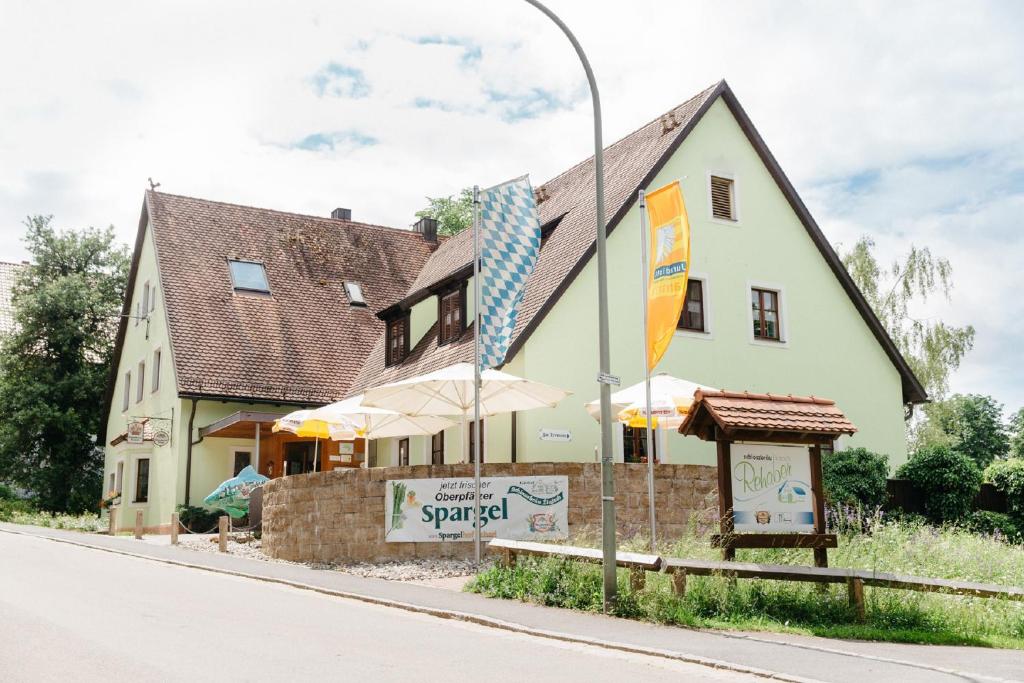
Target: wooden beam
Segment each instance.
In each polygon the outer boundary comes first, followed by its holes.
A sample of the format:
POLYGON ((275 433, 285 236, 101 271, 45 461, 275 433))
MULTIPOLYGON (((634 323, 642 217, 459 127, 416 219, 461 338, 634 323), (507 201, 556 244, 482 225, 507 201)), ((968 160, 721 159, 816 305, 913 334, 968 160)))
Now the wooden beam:
MULTIPOLYGON (((734 531, 732 482, 731 473, 731 443, 723 438, 719 438, 717 442, 717 459, 720 530, 722 536, 732 536, 734 531)), ((735 558, 734 546, 721 546, 723 550, 723 560, 731 560, 735 558)))
POLYGON ((837 538, 836 534, 819 534, 755 533, 748 533, 746 534, 726 534, 712 535, 711 540, 713 547, 734 548, 838 548, 837 538))

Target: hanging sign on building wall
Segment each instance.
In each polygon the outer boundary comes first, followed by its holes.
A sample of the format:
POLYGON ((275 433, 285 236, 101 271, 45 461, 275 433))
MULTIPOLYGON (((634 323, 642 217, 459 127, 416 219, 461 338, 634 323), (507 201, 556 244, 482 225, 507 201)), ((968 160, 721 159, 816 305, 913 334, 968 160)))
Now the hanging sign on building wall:
MULTIPOLYGON (((456 542, 473 540, 475 517, 473 478, 433 478, 422 479, 388 480, 385 493, 385 534, 387 542, 456 542)), ((521 477, 487 477, 481 479, 481 499, 480 503, 481 537, 485 541, 496 537, 517 540, 564 540, 568 538, 568 478, 564 476, 525 476, 521 477)))
POLYGON ((132 421, 127 424, 126 441, 130 444, 142 444, 144 440, 144 433, 145 423, 141 421, 132 421))
POLYGON ((732 447, 732 483, 734 531, 739 532, 814 532, 814 505, 811 482, 810 452, 806 446, 788 446, 734 443, 732 447))

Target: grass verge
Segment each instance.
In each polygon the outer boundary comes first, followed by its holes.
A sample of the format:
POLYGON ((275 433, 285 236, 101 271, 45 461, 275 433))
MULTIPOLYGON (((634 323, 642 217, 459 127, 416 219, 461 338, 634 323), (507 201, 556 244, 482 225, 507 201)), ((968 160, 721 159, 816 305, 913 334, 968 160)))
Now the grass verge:
MULTIPOLYGON (((616 616, 682 626, 737 630, 785 632, 849 639, 1024 649, 1024 603, 866 587, 866 623, 859 624, 848 604, 845 586, 830 586, 824 590, 817 585, 765 580, 730 580, 714 577, 689 577, 685 598, 674 596, 668 576, 649 573, 645 590, 632 592, 626 571, 619 571, 616 616)), ((843 531, 838 549, 829 551, 830 565, 1020 586, 1024 584, 1024 546, 1010 544, 955 528, 936 529, 919 523, 878 521, 867 532, 843 531)), ((513 568, 495 566, 476 576, 466 589, 490 596, 594 612, 602 611, 602 580, 600 567, 562 560, 522 558, 513 568)), ((738 561, 784 564, 812 564, 810 551, 788 549, 738 550, 738 561)), ((717 558, 706 537, 693 533, 658 548, 661 555, 691 558, 717 558)), ((645 550, 643 539, 634 539, 626 549, 645 550)), ((592 538, 572 539, 576 545, 595 545, 592 538)))

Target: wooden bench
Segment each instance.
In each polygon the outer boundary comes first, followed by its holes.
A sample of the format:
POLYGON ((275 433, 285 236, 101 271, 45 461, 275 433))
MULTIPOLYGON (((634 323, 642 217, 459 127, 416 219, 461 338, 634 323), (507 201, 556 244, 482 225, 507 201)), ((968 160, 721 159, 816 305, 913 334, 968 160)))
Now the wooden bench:
MULTIPOLYGON (((602 549, 588 548, 503 539, 492 539, 487 546, 490 550, 501 553, 503 565, 510 566, 514 565, 518 555, 533 556, 554 557, 592 563, 601 563, 603 559, 602 549)), ((642 590, 646 581, 646 571, 659 571, 663 559, 655 555, 618 551, 616 555, 616 565, 630 570, 630 585, 635 590, 642 590)))

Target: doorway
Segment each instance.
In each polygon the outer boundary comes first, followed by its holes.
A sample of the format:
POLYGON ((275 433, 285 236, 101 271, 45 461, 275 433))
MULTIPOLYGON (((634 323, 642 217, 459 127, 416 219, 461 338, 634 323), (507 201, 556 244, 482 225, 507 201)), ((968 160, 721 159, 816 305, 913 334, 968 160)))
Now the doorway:
POLYGON ((315 458, 314 455, 314 442, 304 442, 288 442, 284 444, 284 451, 286 466, 287 464, 286 474, 290 475, 295 474, 302 474, 314 471, 315 458))

